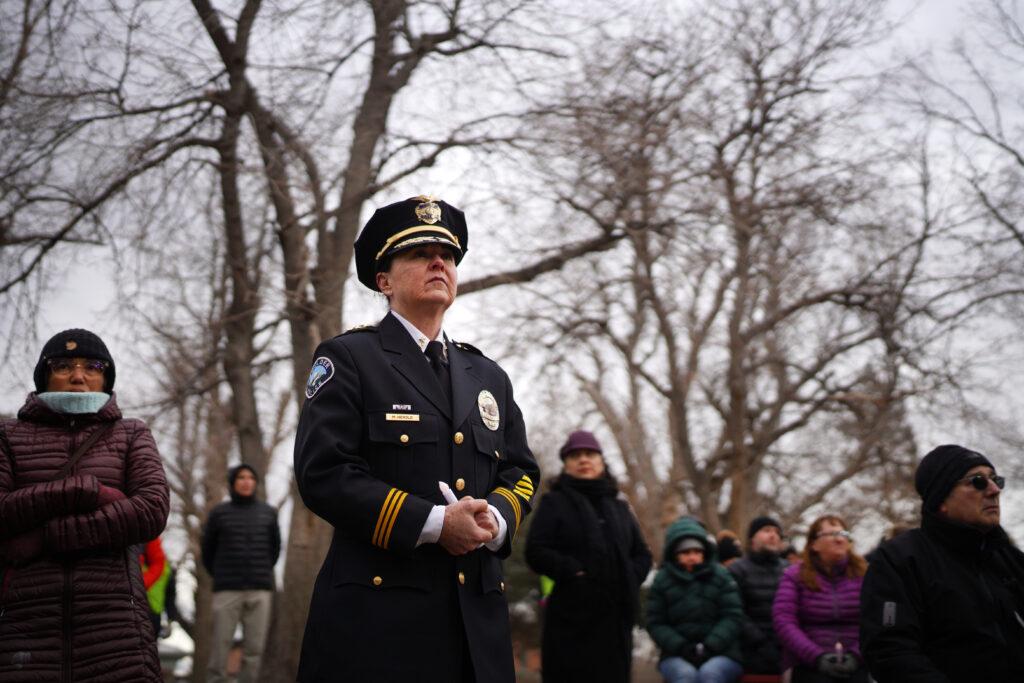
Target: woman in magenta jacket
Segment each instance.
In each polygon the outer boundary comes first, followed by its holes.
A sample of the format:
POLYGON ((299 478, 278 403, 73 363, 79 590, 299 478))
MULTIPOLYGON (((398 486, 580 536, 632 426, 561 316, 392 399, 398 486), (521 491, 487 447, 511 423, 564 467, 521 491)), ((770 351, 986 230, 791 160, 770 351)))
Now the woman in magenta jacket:
POLYGON ((830 683, 835 682, 868 683, 868 673, 860 653, 858 637, 859 623, 859 596, 867 564, 864 558, 853 552, 849 533, 844 520, 832 514, 817 519, 811 526, 801 561, 785 570, 773 603, 773 622, 782 650, 783 668, 792 667, 792 683, 830 683))

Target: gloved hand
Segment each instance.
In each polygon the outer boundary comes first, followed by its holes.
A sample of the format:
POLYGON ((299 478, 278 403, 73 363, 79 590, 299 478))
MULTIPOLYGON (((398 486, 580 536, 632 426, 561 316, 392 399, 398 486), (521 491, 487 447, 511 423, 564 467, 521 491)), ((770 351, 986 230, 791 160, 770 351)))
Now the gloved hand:
POLYGON ((0 564, 12 566, 20 566, 33 560, 43 554, 45 537, 43 528, 39 528, 21 534, 5 542, 0 545, 0 564))
POLYGON ((844 653, 839 659, 838 666, 850 676, 857 671, 859 664, 858 660, 850 653, 844 653))
POLYGON ((845 679, 850 678, 857 668, 857 661, 851 654, 845 654, 827 653, 818 657, 816 661, 816 667, 819 672, 835 678, 845 679))
POLYGON ((120 491, 120 490, 100 484, 97 505, 99 507, 109 504, 117 500, 121 500, 126 498, 125 494, 120 491))

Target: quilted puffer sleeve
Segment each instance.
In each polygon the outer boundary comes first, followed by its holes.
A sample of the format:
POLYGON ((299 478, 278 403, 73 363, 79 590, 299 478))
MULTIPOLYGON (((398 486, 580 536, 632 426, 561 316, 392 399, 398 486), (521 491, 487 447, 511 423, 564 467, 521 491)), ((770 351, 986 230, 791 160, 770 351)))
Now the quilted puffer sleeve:
POLYGON ((40 483, 14 490, 14 481, 11 450, 3 431, 4 427, 0 424, 0 541, 9 539, 21 533, 38 528, 56 517, 94 510, 97 505, 99 482, 93 475, 79 475, 56 481, 40 483))
POLYGON ((646 615, 647 619, 647 629, 660 651, 662 658, 673 656, 681 656, 684 649, 691 644, 687 639, 675 626, 669 612, 671 601, 671 579, 664 574, 665 570, 661 569, 648 594, 646 615))
POLYGON ((88 513, 64 516, 50 521, 46 527, 46 542, 49 549, 60 552, 67 552, 93 548, 116 548, 149 541, 158 536, 165 528, 169 509, 169 493, 164 471, 152 434, 144 424, 135 420, 126 420, 125 425, 130 431, 129 447, 123 461, 126 498, 112 502, 88 513))
POLYGON ((714 585, 718 592, 717 602, 718 616, 716 621, 704 639, 705 645, 715 654, 725 653, 728 649, 740 636, 740 627, 743 614, 742 603, 737 585, 728 570, 720 565, 714 565, 714 585))
POLYGON ((826 653, 825 649, 810 639, 802 627, 799 618, 801 595, 802 590, 799 581, 799 565, 793 565, 784 572, 773 603, 773 623, 778 638, 782 646, 791 653, 799 662, 812 667, 819 656, 826 653))

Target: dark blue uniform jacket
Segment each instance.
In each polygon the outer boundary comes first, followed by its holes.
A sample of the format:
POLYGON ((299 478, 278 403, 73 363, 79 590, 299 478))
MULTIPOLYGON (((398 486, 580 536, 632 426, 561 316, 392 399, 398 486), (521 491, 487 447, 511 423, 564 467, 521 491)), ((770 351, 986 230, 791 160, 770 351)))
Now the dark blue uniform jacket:
POLYGON ((523 419, 504 371, 469 345, 447 342, 453 396, 449 405, 427 359, 400 322, 389 313, 377 327, 351 331, 321 344, 317 349, 296 436, 294 467, 302 502, 335 527, 332 543, 314 588, 300 662, 299 681, 457 681, 463 661, 471 661, 476 681, 514 681, 514 674, 501 557, 507 557, 539 483, 539 471, 527 444, 523 419), (437 482, 446 482, 457 496, 484 498, 499 510, 509 527, 505 542, 497 554, 484 548, 456 558, 435 543, 415 546, 432 505, 444 504, 437 482))

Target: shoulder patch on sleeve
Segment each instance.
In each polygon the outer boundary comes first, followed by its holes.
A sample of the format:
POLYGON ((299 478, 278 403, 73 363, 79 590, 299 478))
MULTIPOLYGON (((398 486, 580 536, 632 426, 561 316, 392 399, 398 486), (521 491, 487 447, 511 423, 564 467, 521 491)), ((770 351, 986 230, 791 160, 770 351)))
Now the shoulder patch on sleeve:
POLYGON ((333 377, 335 370, 332 361, 326 357, 320 356, 314 360, 307 382, 305 390, 305 395, 307 399, 312 399, 320 389, 333 377))
POLYGON ((466 351, 486 358, 485 354, 473 345, 463 342, 459 342, 453 341, 452 343, 461 350, 466 351))

